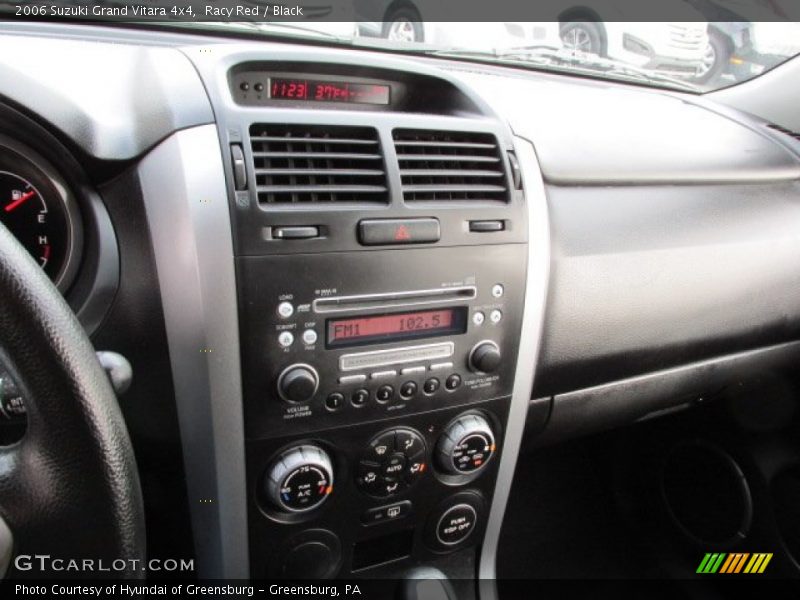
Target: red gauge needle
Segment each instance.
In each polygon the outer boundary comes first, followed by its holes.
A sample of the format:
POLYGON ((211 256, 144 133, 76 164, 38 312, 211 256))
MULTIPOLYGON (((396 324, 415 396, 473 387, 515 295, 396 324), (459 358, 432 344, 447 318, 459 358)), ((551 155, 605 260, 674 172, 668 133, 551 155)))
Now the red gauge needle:
POLYGON ((11 203, 5 206, 5 211, 10 212, 22 204, 27 200, 32 197, 36 195, 36 191, 29 191, 18 198, 11 203))

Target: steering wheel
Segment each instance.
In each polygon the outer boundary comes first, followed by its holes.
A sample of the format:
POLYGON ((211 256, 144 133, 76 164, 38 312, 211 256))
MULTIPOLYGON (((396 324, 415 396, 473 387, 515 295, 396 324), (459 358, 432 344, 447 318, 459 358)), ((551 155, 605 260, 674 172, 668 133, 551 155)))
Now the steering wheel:
POLYGON ((139 578, 145 575, 145 533, 143 503, 136 465, 130 439, 112 387, 84 330, 54 285, 8 230, 0 223, 0 358, 14 377, 26 400, 27 429, 23 438, 13 445, 0 447, 0 579, 14 553, 18 566, 9 573, 14 577, 32 577, 139 578), (71 559, 82 569, 92 559, 92 570, 76 572, 69 568, 71 559), (46 564, 34 555, 51 555, 46 564))

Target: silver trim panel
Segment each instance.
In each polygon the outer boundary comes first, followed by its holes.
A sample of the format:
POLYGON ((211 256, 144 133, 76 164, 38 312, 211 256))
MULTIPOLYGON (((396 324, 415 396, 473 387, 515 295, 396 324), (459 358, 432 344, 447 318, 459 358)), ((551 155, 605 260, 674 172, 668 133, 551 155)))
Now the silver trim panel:
POLYGON ((496 562, 499 537, 523 436, 527 412, 540 350, 550 268, 550 241, 547 203, 541 171, 532 142, 518 136, 515 140, 515 149, 521 167, 528 210, 528 249, 527 276, 522 326, 522 332, 510 409, 499 470, 479 563, 480 593, 481 598, 495 598, 497 593, 493 581, 496 577, 496 562))
POLYGON ((339 384, 345 385, 349 384, 366 382, 367 376, 366 374, 354 374, 340 377, 338 379, 339 384))
MULTIPOLYGON (((449 361, 447 362, 435 363, 430 365, 429 369, 432 371, 448 370, 453 368, 454 363, 449 361)), ((424 372, 424 367, 422 369, 424 372)))
POLYGON ((166 139, 141 161, 138 171, 153 246, 164 315, 180 429, 197 561, 197 576, 202 579, 244 579, 249 578, 247 514, 243 422, 236 289, 230 219, 218 136, 215 126, 207 125, 181 131, 166 139))
POLYGON ((454 343, 449 341, 441 343, 357 353, 342 355, 339 359, 339 366, 341 371, 358 370, 405 363, 448 358, 454 354, 454 343))

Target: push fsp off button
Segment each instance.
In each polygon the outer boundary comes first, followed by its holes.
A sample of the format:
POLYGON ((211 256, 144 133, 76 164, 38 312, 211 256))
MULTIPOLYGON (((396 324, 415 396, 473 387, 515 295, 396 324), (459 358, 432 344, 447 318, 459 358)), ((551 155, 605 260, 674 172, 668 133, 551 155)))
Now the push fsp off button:
POLYGON ((440 225, 438 219, 432 218, 416 218, 414 219, 375 219, 361 220, 358 225, 358 235, 360 243, 365 246, 428 243, 437 242, 440 238, 440 225))
POLYGON ((460 543, 466 540, 475 528, 477 517, 475 509, 471 506, 467 504, 459 504, 447 510, 442 516, 436 526, 436 537, 441 544, 448 546, 452 546, 460 543))

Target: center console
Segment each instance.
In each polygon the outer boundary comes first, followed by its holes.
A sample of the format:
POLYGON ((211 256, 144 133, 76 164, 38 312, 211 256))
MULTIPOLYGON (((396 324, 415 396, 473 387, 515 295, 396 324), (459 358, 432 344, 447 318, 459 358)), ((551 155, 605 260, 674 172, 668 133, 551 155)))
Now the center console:
POLYGON ((315 557, 321 575, 354 572, 407 556, 424 563, 437 553, 450 552, 478 542, 493 488, 513 384, 523 293, 518 269, 525 264, 526 250, 522 243, 493 246, 406 248, 371 251, 243 257, 238 260, 246 444, 251 523, 251 563, 254 575, 304 575, 309 561, 296 565, 295 552, 306 553, 307 529, 319 530, 313 547, 326 546, 326 558, 315 557), (282 272, 303 277, 275 277, 282 272))
POLYGON ((240 56, 216 64, 218 123, 228 184, 238 305, 250 575, 254 577, 393 577, 419 565, 436 566, 452 578, 476 577, 478 553, 488 523, 506 437, 520 345, 529 251, 527 209, 511 133, 481 101, 455 82, 429 74, 343 62, 265 61, 240 56))

